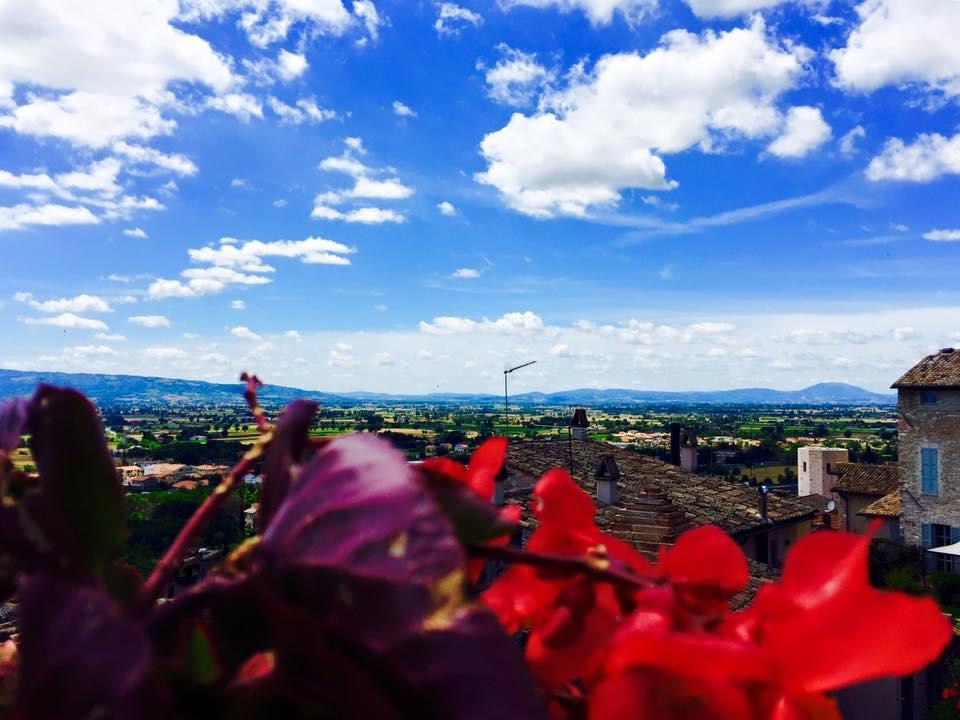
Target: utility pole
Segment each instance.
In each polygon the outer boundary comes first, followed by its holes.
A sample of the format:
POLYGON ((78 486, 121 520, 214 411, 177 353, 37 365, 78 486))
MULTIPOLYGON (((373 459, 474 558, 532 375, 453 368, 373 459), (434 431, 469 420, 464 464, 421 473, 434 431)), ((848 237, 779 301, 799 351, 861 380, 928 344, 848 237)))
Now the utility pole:
POLYGON ((508 389, 507 378, 509 374, 519 369, 535 364, 538 361, 534 360, 516 366, 503 371, 504 377, 504 398, 505 424, 507 421, 509 412, 508 409, 508 389))

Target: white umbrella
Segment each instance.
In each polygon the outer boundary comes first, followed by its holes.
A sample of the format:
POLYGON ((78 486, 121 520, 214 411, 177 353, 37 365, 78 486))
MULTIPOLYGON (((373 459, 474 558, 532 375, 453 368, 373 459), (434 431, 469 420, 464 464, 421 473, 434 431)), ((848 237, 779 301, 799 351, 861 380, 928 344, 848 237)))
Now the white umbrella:
POLYGON ((947 555, 960 556, 960 542, 935 548, 928 548, 928 552, 938 553, 947 555))

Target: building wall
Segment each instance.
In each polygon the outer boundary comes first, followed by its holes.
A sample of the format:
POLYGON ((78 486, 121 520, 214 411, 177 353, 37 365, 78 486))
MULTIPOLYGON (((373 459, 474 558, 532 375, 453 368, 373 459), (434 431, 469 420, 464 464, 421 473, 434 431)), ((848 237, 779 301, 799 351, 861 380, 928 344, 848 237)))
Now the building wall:
POLYGON ((833 485, 836 480, 836 476, 828 472, 828 465, 834 463, 847 462, 849 457, 847 449, 843 448, 829 448, 818 446, 806 446, 798 449, 797 471, 798 481, 798 496, 804 496, 814 494, 829 497, 833 485))
POLYGON ((841 515, 841 526, 844 530, 863 535, 867 530, 871 519, 858 514, 866 507, 878 499, 878 496, 870 496, 844 493, 840 495, 841 515))
POLYGON ((921 545, 921 524, 934 523, 960 527, 960 391, 938 390, 938 403, 929 405, 921 404, 922 394, 920 390, 899 390, 898 461, 901 481, 902 535, 905 544, 921 545), (924 495, 921 491, 921 451, 922 447, 936 447, 939 451, 939 495, 924 495))
POLYGON ((786 556, 793 544, 801 537, 809 533, 812 526, 810 521, 802 522, 776 528, 764 533, 759 533, 748 537, 742 545, 744 552, 749 559, 768 564, 773 567, 782 567, 786 556))

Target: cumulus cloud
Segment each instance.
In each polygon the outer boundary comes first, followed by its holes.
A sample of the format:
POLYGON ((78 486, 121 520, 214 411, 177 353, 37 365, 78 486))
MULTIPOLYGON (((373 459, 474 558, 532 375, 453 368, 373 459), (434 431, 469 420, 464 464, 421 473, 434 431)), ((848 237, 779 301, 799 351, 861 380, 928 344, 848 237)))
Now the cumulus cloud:
POLYGON ((171 322, 167 317, 160 315, 144 315, 140 316, 134 316, 128 317, 128 322, 148 328, 167 328, 171 327, 171 322))
POLYGON ((230 302, 230 309, 237 310, 246 310, 246 303, 241 299, 237 299, 230 302))
POLYGON ((247 327, 240 325, 230 329, 230 333, 234 336, 243 339, 253 341, 258 341, 262 339, 261 335, 254 332, 247 327))
POLYGON ((263 119, 263 104, 258 98, 248 93, 233 92, 210 97, 207 102, 208 107, 237 117, 240 121, 246 123, 254 118, 263 119))
POLYGON ((450 35, 455 36, 468 27, 476 28, 483 24, 483 17, 478 13, 451 2, 441 2, 437 7, 437 15, 434 25, 436 32, 440 35, 450 35))
POLYGON ((98 224, 101 220, 87 208, 80 206, 69 206, 47 203, 38 205, 20 204, 13 206, 0 206, 0 230, 17 230, 33 225, 49 226, 98 224))
POLYGON ((857 125, 841 137, 839 145, 841 154, 848 158, 856 154, 858 141, 866 137, 866 131, 861 125, 857 125))
POLYGON ((586 216, 591 208, 613 208, 621 199, 622 188, 670 190, 678 183, 667 179, 666 166, 659 155, 678 153, 695 146, 708 151, 738 138, 768 138, 780 131, 784 120, 776 104, 778 97, 799 82, 809 50, 797 45, 781 46, 767 34, 763 21, 756 16, 748 27, 696 35, 680 29, 664 34, 658 47, 646 54, 622 53, 602 57, 591 70, 578 65, 564 89, 545 93, 535 114, 515 113, 505 127, 484 137, 480 149, 489 166, 475 178, 497 189, 508 206, 534 217, 548 218, 559 215, 586 216))
POLYGON ((789 109, 786 118, 785 126, 782 134, 767 147, 768 152, 778 157, 785 158, 798 158, 803 157, 829 140, 832 134, 831 128, 824 120, 819 108, 807 106, 796 106, 789 109))
POLYGON ((398 100, 395 100, 392 105, 394 114, 401 117, 417 117, 417 113, 411 108, 404 103, 398 100))
POLYGON ((494 66, 486 69, 485 80, 489 97, 499 103, 510 106, 523 107, 531 104, 544 85, 552 81, 555 75, 553 71, 538 63, 534 53, 528 53, 512 48, 505 44, 499 44, 498 49, 502 55, 494 66))
POLYGON ((344 209, 337 207, 349 203, 373 201, 395 201, 407 199, 414 194, 414 190, 399 179, 392 168, 379 169, 366 165, 362 159, 366 151, 360 138, 351 137, 345 140, 345 149, 343 155, 326 157, 319 165, 321 171, 345 174, 354 180, 352 188, 330 189, 315 196, 311 217, 315 219, 332 220, 366 224, 399 223, 406 219, 402 213, 391 209, 366 205, 344 209))
POLYGON ((837 85, 848 90, 871 92, 888 85, 916 84, 924 91, 952 99, 960 97, 960 45, 956 41, 957 30, 960 26, 960 3, 946 0, 867 0, 856 7, 860 23, 850 34, 844 47, 833 50, 829 55, 835 66, 837 85))
POLYGON ((474 268, 459 268, 452 273, 452 278, 463 279, 475 279, 481 277, 481 271, 474 268))
POLYGON ((282 123, 298 125, 309 122, 317 123, 335 119, 339 116, 335 111, 320 107, 313 97, 297 99, 293 105, 286 104, 272 95, 268 100, 268 104, 273 113, 279 117, 282 123))
POLYGON ((188 358, 189 354, 181 348, 165 346, 155 346, 146 348, 139 353, 145 358, 151 360, 179 360, 188 358))
POLYGON ((913 143, 908 144, 898 138, 892 138, 887 141, 880 154, 872 159, 867 168, 866 175, 871 181, 891 180, 913 182, 928 182, 949 174, 960 174, 960 133, 949 138, 937 133, 931 134, 920 134, 913 143))
POLYGON ((685 0, 694 13, 700 18, 730 18, 774 7, 784 3, 789 0, 685 0))
POLYGON ((31 325, 45 325, 68 329, 84 329, 89 330, 104 331, 108 330, 107 324, 102 321, 96 319, 83 317, 70 312, 66 312, 52 317, 28 318, 23 319, 23 323, 31 325))
POLYGON ((147 233, 142 229, 138 227, 133 228, 123 229, 123 235, 130 237, 142 239, 148 238, 147 233))
POLYGON ((923 238, 929 241, 940 242, 960 242, 960 229, 934 229, 923 234, 923 238))
POLYGON ((616 12, 630 24, 635 24, 647 17, 657 9, 660 0, 500 0, 500 4, 506 8, 521 6, 537 8, 554 8, 562 12, 580 11, 585 14, 593 25, 608 25, 612 20, 616 12))
POLYGON ((457 208, 453 204, 448 201, 442 201, 436 205, 441 214, 448 217, 455 217, 458 213, 457 208))
POLYGON ((83 294, 70 298, 64 298, 41 301, 36 300, 31 293, 20 292, 14 295, 14 300, 27 304, 33 309, 41 312, 52 313, 95 313, 112 312, 112 309, 107 301, 97 296, 83 294))
POLYGON ((448 316, 435 317, 431 322, 421 321, 418 326, 421 332, 437 335, 445 335, 466 333, 483 332, 511 335, 524 335, 542 332, 544 328, 543 320, 530 310, 522 312, 513 312, 507 313, 495 320, 484 318, 477 320, 462 317, 448 316))

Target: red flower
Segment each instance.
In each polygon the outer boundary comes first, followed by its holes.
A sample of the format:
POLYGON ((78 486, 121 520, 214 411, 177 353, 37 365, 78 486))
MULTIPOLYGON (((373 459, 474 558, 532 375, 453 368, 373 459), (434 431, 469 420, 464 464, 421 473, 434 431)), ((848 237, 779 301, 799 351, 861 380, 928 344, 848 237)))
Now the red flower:
MULTIPOLYGON (((544 685, 553 688, 580 676, 590 655, 603 644, 622 619, 621 603, 612 587, 606 583, 597 583, 579 575, 559 576, 521 564, 515 564, 495 581, 482 597, 483 602, 496 613, 510 633, 526 627, 532 630, 525 652, 535 674, 544 685)), ((535 486, 533 511, 541 526, 529 538, 527 550, 532 553, 587 558, 600 565, 616 562, 643 576, 652 577, 655 573, 653 567, 636 550, 599 530, 594 521, 595 508, 592 499, 576 485, 566 472, 555 469, 546 473, 535 486)))
POLYGON ((715 600, 736 590, 744 576, 735 556, 714 531, 703 528, 684 536, 661 560, 661 570, 672 587, 637 594, 638 607, 595 656, 585 677, 592 718, 615 717, 600 708, 607 706, 657 708, 653 716, 665 718, 716 718, 737 717, 739 692, 750 695, 752 712, 738 716, 782 720, 827 720, 840 717, 835 706, 823 693, 875 678, 911 674, 935 659, 950 640, 953 629, 932 600, 876 590, 869 585, 867 562, 870 537, 821 532, 801 539, 788 556, 781 583, 764 586, 750 609, 717 622, 715 600))

